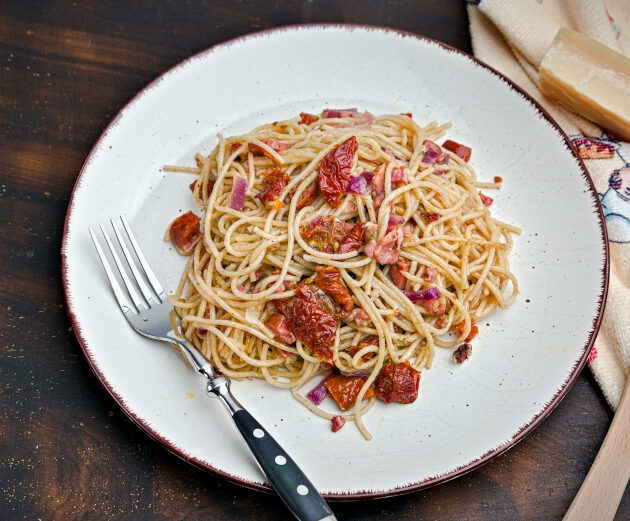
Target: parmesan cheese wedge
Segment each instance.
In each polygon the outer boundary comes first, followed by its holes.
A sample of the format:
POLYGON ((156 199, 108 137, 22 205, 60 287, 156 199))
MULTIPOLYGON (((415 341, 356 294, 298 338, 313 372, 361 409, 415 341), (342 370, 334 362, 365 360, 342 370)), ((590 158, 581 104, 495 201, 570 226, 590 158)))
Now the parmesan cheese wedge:
POLYGON ((558 102, 570 110, 579 114, 626 140, 630 140, 630 59, 600 43, 572 30, 562 28, 558 32, 539 66, 541 89, 544 95, 558 102))

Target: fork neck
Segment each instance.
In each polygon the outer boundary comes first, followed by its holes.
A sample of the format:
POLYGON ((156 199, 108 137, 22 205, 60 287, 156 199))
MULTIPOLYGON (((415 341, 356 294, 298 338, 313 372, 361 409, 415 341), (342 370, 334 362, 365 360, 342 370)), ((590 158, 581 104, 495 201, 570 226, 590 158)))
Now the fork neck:
POLYGON ((231 392, 230 387, 230 381, 222 376, 217 378, 213 378, 208 381, 206 388, 206 393, 209 395, 216 395, 228 410, 232 416, 237 412, 244 409, 231 392))
POLYGON ((186 357, 193 368, 207 379, 206 390, 207 395, 216 395, 226 407, 232 416, 238 411, 244 409, 232 394, 230 388, 230 381, 222 376, 215 377, 211 365, 198 349, 193 346, 186 340, 176 336, 174 332, 171 332, 167 335, 179 346, 181 351, 186 357))
POLYGON ((200 351, 193 346, 186 340, 179 337, 172 331, 167 334, 167 337, 179 346, 181 351, 187 359, 192 367, 199 373, 204 376, 210 381, 214 378, 211 364, 208 361, 201 353, 200 351))

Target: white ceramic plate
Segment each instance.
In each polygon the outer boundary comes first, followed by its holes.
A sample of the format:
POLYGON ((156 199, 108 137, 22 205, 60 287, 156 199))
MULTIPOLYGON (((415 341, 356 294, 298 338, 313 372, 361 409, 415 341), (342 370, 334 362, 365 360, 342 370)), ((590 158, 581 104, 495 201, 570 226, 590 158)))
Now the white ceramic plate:
POLYGON ((352 423, 333 435, 329 422, 311 414, 284 392, 257 381, 236 382, 234 394, 275 436, 327 497, 378 497, 421 488, 456 477, 509 448, 529 432, 558 404, 583 367, 601 318, 608 279, 607 239, 597 196, 589 178, 565 136, 538 106, 501 76, 469 56, 431 40, 393 30, 354 26, 298 26, 258 33, 218 45, 179 64, 145 88, 118 115, 97 142, 80 173, 68 211, 62 253, 64 282, 70 316, 80 343, 96 375, 126 413, 149 434, 179 456, 201 467, 255 488, 267 488, 266 481, 219 403, 204 396, 202 382, 169 346, 143 339, 129 329, 116 305, 88 235, 88 227, 126 213, 159 277, 172 292, 185 262, 162 237, 170 220, 193 206, 188 186, 193 176, 161 172, 163 164, 193 164, 193 153, 213 149, 216 133, 240 133, 263 123, 329 108, 357 107, 376 113, 412 112, 416 121, 453 121, 449 137, 473 147, 472 164, 485 180, 501 175, 505 185, 495 196, 493 215, 523 227, 510 261, 521 286, 521 295, 509 310, 496 312, 481 324, 472 359, 461 366, 450 363, 451 350, 439 350, 433 369, 423 372, 419 398, 413 405, 377 404, 365 419, 375 439, 367 443, 352 423))

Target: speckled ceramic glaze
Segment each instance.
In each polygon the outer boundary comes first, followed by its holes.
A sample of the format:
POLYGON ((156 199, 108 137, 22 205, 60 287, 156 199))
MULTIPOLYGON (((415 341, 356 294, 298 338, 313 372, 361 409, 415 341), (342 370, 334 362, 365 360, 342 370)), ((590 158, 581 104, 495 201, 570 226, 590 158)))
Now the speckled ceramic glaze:
POLYGON ((196 465, 255 488, 267 488, 266 481, 220 404, 204 395, 202 383, 172 348, 140 337, 128 327, 113 298, 88 235, 88 228, 123 213, 128 217, 159 277, 172 292, 185 262, 162 237, 169 222, 183 211, 194 208, 188 186, 195 176, 160 171, 163 164, 192 164, 195 151, 209 152, 216 143, 215 135, 245 132, 256 125, 322 109, 356 107, 378 114, 411 112, 420 124, 433 120, 454 122, 449 137, 473 147, 471 163, 483 180, 503 176, 505 186, 493 195, 493 215, 522 227, 510 261, 521 286, 521 294, 509 310, 497 311, 481 323, 472 358, 460 366, 450 362, 451 350, 438 350, 433 368, 423 372, 418 401, 411 405, 377 403, 365 420, 375 439, 366 442, 352 423, 333 434, 329 422, 309 413, 286 392, 257 381, 234 382, 235 396, 269 429, 327 497, 378 497, 425 487, 458 476, 504 451, 532 430, 558 403, 583 367, 601 319, 608 278, 607 243, 598 199, 587 174, 562 132, 532 100, 494 71, 465 54, 420 36, 379 28, 351 26, 300 26, 262 32, 227 42, 196 55, 164 74, 135 97, 118 115, 99 139, 80 173, 68 211, 62 254, 63 276, 69 312, 82 349, 98 378, 132 420, 167 448, 196 465))

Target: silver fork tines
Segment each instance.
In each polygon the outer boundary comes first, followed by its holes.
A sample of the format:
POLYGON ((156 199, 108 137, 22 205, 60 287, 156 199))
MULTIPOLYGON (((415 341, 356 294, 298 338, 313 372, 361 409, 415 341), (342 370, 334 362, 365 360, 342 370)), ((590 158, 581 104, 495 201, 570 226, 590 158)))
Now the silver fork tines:
POLYGON ((136 255, 152 287, 160 300, 160 301, 164 302, 167 297, 166 293, 155 275, 151 269, 142 251, 139 246, 133 233, 125 217, 124 216, 120 216, 121 221, 136 255))
POLYGON ((116 299, 120 307, 125 314, 132 311, 137 313, 137 309, 132 305, 129 304, 129 301, 120 286, 109 264, 98 240, 92 228, 89 228, 89 232, 95 247, 97 251, 98 255, 116 299))
POLYGON ((109 219, 124 256, 136 282, 145 300, 150 306, 153 305, 153 297, 147 285, 144 281, 122 237, 113 219, 109 219))
POLYGON ((148 264, 126 219, 122 215, 120 218, 129 241, 135 253, 142 270, 143 275, 140 271, 126 244, 122 235, 112 218, 110 221, 119 245, 128 266, 135 284, 131 280, 128 273, 121 260, 107 232, 102 224, 99 226, 124 285, 133 304, 131 305, 118 281, 104 252, 93 230, 89 229, 90 234, 115 296, 121 309, 125 314, 129 312, 136 314, 159 304, 166 302, 166 293, 148 264), (149 282, 148 286, 144 279, 143 274, 149 282), (153 297, 152 289, 158 300, 153 297), (141 297, 136 288, 140 289, 141 297))

